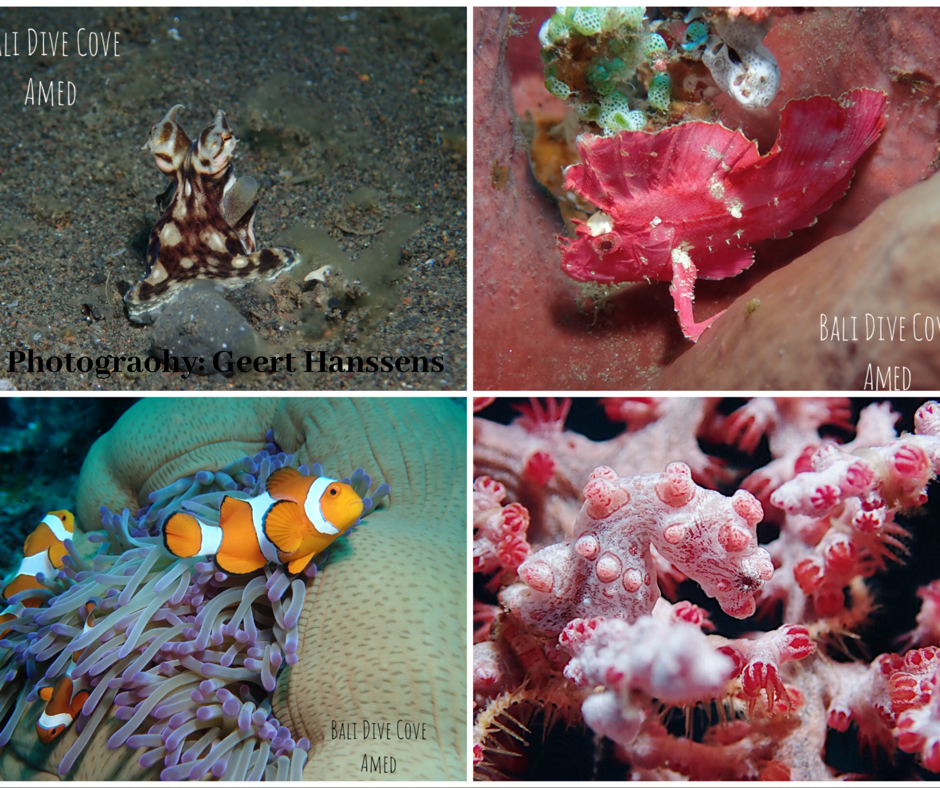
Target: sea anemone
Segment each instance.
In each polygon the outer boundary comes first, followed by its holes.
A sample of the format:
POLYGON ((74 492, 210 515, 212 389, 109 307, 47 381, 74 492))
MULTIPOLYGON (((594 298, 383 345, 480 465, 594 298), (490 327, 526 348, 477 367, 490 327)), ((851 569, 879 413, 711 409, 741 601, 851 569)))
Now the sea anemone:
MULTIPOLYGON (((68 774, 113 706, 120 725, 107 741, 110 749, 126 746, 140 751, 139 766, 146 771, 162 761, 161 779, 300 780, 311 744, 305 737, 298 740, 273 716, 271 700, 280 667, 298 662, 298 626, 308 582, 328 558, 324 550, 299 576, 291 577, 282 566, 271 564, 252 575, 229 575, 201 557, 178 559, 165 550, 160 531, 169 514, 183 510, 195 513, 204 521, 218 521, 222 497, 248 498, 260 494, 271 472, 294 463, 294 457, 279 450, 269 430, 265 448, 253 457, 244 457, 216 471, 205 470, 179 479, 149 496, 150 503, 134 515, 126 508, 119 514, 101 506, 102 531, 65 543, 68 553, 56 578, 38 578, 44 587, 20 593, 9 600, 18 617, 8 623, 10 630, 0 642, 0 747, 5 745, 39 698, 39 691, 66 675, 90 692, 75 722, 77 737, 59 764, 60 777, 68 774), (86 626, 89 600, 93 603, 93 626, 86 626), (25 607, 24 600, 39 597, 40 607, 25 607)), ((372 481, 360 468, 345 480, 363 499, 363 518, 389 493, 385 483, 368 496, 372 481)), ((320 463, 298 468, 303 475, 322 476, 320 463)))

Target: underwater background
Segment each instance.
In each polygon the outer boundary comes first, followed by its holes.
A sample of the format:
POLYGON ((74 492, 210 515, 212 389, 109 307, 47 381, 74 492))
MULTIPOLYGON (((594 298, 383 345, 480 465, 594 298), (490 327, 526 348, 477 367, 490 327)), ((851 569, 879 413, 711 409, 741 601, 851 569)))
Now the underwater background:
POLYGON ((13 618, 0 651, 0 775, 5 779, 143 780, 220 779, 375 779, 396 772, 401 780, 463 779, 466 773, 466 404, 450 398, 151 398, 112 401, 33 399, 4 402, 2 436, 7 445, 3 479, 27 514, 8 506, 7 553, 22 557, 23 539, 52 505, 67 506, 76 516, 57 578, 10 596, 13 618), (348 483, 363 504, 353 535, 316 551, 316 558, 291 575, 280 557, 252 573, 222 572, 220 564, 167 552, 162 537, 163 521, 183 505, 212 524, 228 497, 254 500, 273 489, 275 473, 291 468, 300 476, 334 475, 348 483), (366 721, 402 731, 378 741, 331 736, 331 725, 366 721), (50 687, 69 689, 71 722, 44 739, 42 717, 57 718, 55 699, 39 694, 50 687), (9 486, 9 468, 39 476, 60 476, 33 518, 25 502, 45 489, 24 480, 9 486))
POLYGON ((48 511, 63 509, 74 511, 78 475, 89 448, 100 435, 109 430, 121 415, 136 402, 138 398, 42 398, 0 397, 0 531, 0 576, 15 567, 22 555, 23 541, 48 511))
MULTIPOLYGON (((887 122, 880 138, 857 163, 850 189, 812 227, 756 243, 756 263, 739 276, 696 285, 696 312, 702 319, 724 308, 730 311, 692 346, 675 326, 674 305, 665 284, 644 282, 610 288, 575 283, 563 273, 556 235, 565 233, 564 214, 580 214, 563 185, 563 170, 577 159, 574 141, 580 131, 600 131, 599 126, 579 122, 573 94, 565 103, 546 89, 547 65, 538 32, 554 8, 474 9, 474 79, 475 387, 479 390, 790 390, 879 390, 865 379, 873 367, 908 366, 914 381, 911 390, 936 390, 935 352, 924 352, 924 344, 888 338, 824 344, 820 339, 820 314, 856 316, 861 326, 866 314, 912 316, 934 314, 927 298, 935 260, 912 250, 935 248, 938 231, 940 100, 940 15, 935 8, 735 8, 773 21, 763 44, 780 61, 780 91, 768 108, 747 111, 714 84, 702 62, 688 63, 682 37, 688 8, 648 8, 646 20, 668 39, 675 98, 658 123, 703 117, 744 133, 764 154, 772 148, 785 104, 817 95, 836 97, 860 87, 885 93, 888 99, 887 122), (897 238, 905 238, 906 253, 896 255, 897 238)), ((641 99, 647 88, 633 85, 641 99)), ((586 45, 584 58, 598 52, 586 45)))
MULTIPOLYGON (((940 516, 940 497, 935 485, 929 486, 927 502, 899 519, 909 528, 910 538, 904 537, 903 562, 864 579, 875 600, 871 615, 858 632, 850 632, 830 656, 835 662, 868 661, 885 652, 905 652, 905 638, 919 623, 915 620, 923 602, 917 590, 937 578, 937 557, 940 553, 940 532, 934 526, 940 516)), ((614 743, 581 724, 565 724, 562 701, 554 697, 555 706, 521 702, 506 713, 527 727, 517 758, 496 759, 505 778, 523 780, 623 780, 628 769, 614 743)), ((881 780, 937 780, 937 776, 923 767, 914 756, 898 751, 890 755, 862 747, 855 725, 844 732, 828 729, 825 739, 825 763, 837 772, 881 780)), ((601 445, 610 441, 611 453, 625 432, 641 432, 643 427, 631 430, 605 413, 605 400, 589 397, 575 397, 568 400, 539 399, 548 413, 563 412, 563 434, 546 428, 545 437, 575 433, 601 445)), ((771 462, 772 456, 766 435, 750 453, 706 435, 695 438, 696 445, 729 475, 713 487, 730 496, 746 474, 771 462)), ((692 582, 681 583, 681 596, 708 610, 721 633, 737 637, 747 632, 772 630, 781 624, 780 610, 745 620, 731 619, 692 582)), ((914 415, 925 398, 852 397, 847 400, 848 424, 857 425, 861 411, 875 403, 889 403, 892 411, 900 415, 895 426, 899 434, 914 430, 914 415)), ((476 418, 503 425, 525 420, 534 399, 501 396, 475 412, 476 418)), ((531 532, 549 516, 548 495, 535 483, 518 483, 511 498, 533 512, 531 532)), ((483 605, 496 604, 497 596, 485 573, 474 573, 474 601, 483 605)), ((494 446, 479 440, 484 431, 475 429, 475 477, 481 465, 503 456, 494 446)), ((819 433, 840 443, 852 440, 856 430, 827 424, 819 433)), ((762 547, 778 537, 779 527, 766 518, 756 530, 762 547)), ((726 397, 717 402, 716 412, 726 417, 746 403, 744 398, 726 397)), ((688 720, 676 710, 663 719, 671 733, 681 736, 688 720)), ((692 739, 700 742, 708 725, 700 707, 692 717, 692 739)), ((635 400, 639 409, 656 398, 626 398, 635 400)), ((562 440, 548 437, 544 446, 559 446, 562 440)), ((638 766, 633 774, 644 774, 638 766)))
POLYGON ((310 350, 337 356, 442 356, 444 372, 240 374, 232 378, 124 371, 102 378, 80 373, 3 374, 16 389, 390 389, 463 389, 466 375, 466 9, 330 8, 56 9, 0 9, 0 43, 6 33, 6 56, 0 58, 0 143, 6 199, 0 205, 0 349, 32 349, 37 356, 201 356, 227 346, 252 357, 310 350), (259 249, 281 244, 299 251, 304 261, 272 283, 206 296, 186 325, 140 326, 127 319, 122 296, 145 275, 147 239, 160 214, 154 200, 169 182, 142 148, 150 130, 174 104, 183 104, 178 120, 194 139, 221 108, 238 140, 234 161, 235 176, 251 175, 261 186, 254 227, 259 249), (40 47, 30 56, 27 30, 68 35, 67 56, 40 47), (27 103, 31 84, 34 97, 39 86, 62 85, 64 102, 72 84, 75 104, 50 106, 27 103), (89 33, 111 38, 109 56, 90 56, 89 33), (324 283, 303 278, 326 264, 333 272, 324 283))

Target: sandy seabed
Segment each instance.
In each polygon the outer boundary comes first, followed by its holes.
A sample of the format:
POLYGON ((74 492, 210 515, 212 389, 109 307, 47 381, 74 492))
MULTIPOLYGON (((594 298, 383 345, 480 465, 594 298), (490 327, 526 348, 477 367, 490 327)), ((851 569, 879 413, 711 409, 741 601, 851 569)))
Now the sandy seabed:
POLYGON ((7 32, 6 56, 0 59, 0 181, 5 198, 0 203, 0 385, 18 390, 461 389, 466 387, 466 18, 465 9, 36 9, 0 12, 0 31, 7 32), (255 230, 259 246, 294 245, 305 261, 271 286, 249 286, 225 296, 256 334, 257 356, 304 355, 307 350, 339 357, 441 357, 444 371, 338 372, 272 371, 188 376, 172 372, 122 371, 103 378, 92 373, 9 372, 10 352, 31 350, 40 357, 145 357, 152 355, 151 328, 130 322, 121 295, 144 276, 147 239, 158 214, 154 198, 168 183, 141 144, 170 106, 184 104, 179 120, 192 138, 223 108, 239 141, 234 162, 236 175, 251 175, 261 184, 255 230), (329 263, 341 282, 364 279, 356 265, 367 258, 384 268, 371 279, 374 304, 329 298, 303 275, 329 263), (61 106, 24 105, 31 80, 64 84, 63 101, 74 84, 74 104, 61 106), (68 33, 66 56, 29 52, 28 30, 68 33), (117 35, 119 57, 90 56, 88 31, 117 35), (388 227, 407 230, 390 239, 388 227), (12 32, 17 31, 17 56, 13 55, 12 32))

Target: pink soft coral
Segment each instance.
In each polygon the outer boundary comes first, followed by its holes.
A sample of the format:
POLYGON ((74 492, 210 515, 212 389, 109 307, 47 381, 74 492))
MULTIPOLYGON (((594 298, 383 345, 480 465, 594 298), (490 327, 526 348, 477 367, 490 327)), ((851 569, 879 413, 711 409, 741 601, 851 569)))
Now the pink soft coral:
POLYGON ((529 549, 526 534, 529 524, 529 512, 518 503, 503 504, 506 494, 504 487, 488 477, 478 477, 473 484, 473 522, 474 526, 473 571, 492 574, 502 570, 514 570, 528 557, 529 549))
POLYGON ((891 678, 892 710, 897 716, 897 739, 899 748, 906 752, 919 754, 923 765, 932 772, 940 772, 940 690, 940 673, 938 669, 938 654, 935 648, 929 647, 907 654, 904 666, 891 678))
POLYGON ((525 625, 544 634, 557 634, 570 620, 592 614, 620 618, 630 623, 652 612, 660 592, 652 549, 695 581, 733 617, 746 618, 755 612, 755 595, 774 572, 768 553, 757 545, 755 529, 762 516, 760 504, 750 494, 740 490, 730 499, 694 484, 688 465, 673 462, 664 473, 621 478, 609 467, 595 469, 583 491, 585 501, 576 522, 572 541, 544 548, 526 560, 517 570, 524 585, 512 585, 503 591, 500 602, 525 625))
POLYGON ((806 626, 787 625, 776 630, 760 634, 752 638, 740 638, 730 642, 720 648, 721 652, 733 659, 735 668, 731 676, 741 676, 742 694, 748 699, 749 709, 753 715, 759 701, 763 699, 765 712, 770 715, 787 714, 803 702, 799 692, 785 685, 782 676, 782 666, 786 663, 805 659, 814 653, 815 645, 806 626))
POLYGON ((696 437, 710 433, 714 407, 712 400, 689 398, 610 398, 602 401, 611 421, 624 421, 628 429, 611 440, 597 442, 564 427, 571 401, 539 400, 532 398, 528 404, 514 406, 522 414, 509 425, 498 424, 485 418, 474 419, 474 475, 487 476, 504 486, 510 499, 524 503, 530 511, 540 513, 534 539, 557 540, 569 535, 580 504, 580 492, 593 470, 602 465, 614 467, 624 476, 659 471, 678 455, 690 466, 696 481, 710 487, 727 476, 720 461, 703 452, 696 437))
MULTIPOLYGON (((761 400, 722 418, 711 402, 705 419, 674 420, 662 442, 676 448, 675 459, 701 451, 696 434, 754 451, 764 435, 781 472, 761 492, 773 501, 773 520, 765 521, 760 503, 743 488, 725 495, 697 484, 688 465, 676 460, 657 473, 633 471, 639 459, 627 450, 634 435, 664 427, 664 402, 674 412, 701 413, 701 405, 679 400, 613 398, 602 402, 608 417, 626 421, 629 431, 609 442, 588 442, 596 455, 613 457, 620 467, 595 467, 577 494, 558 486, 574 462, 565 458, 548 486, 573 514, 557 531, 544 529, 545 519, 567 510, 545 505, 553 498, 534 496, 525 460, 533 454, 524 436, 540 437, 542 448, 585 439, 561 427, 559 404, 530 405, 523 440, 501 443, 504 485, 480 478, 474 491, 477 554, 491 556, 478 588, 474 683, 478 714, 475 735, 478 775, 499 776, 501 760, 528 741, 524 728, 534 716, 583 724, 614 742, 616 756, 634 779, 829 780, 845 772, 828 763, 827 736, 832 732, 856 736, 861 748, 892 753, 904 769, 940 770, 940 650, 927 642, 936 637, 936 583, 922 588, 923 607, 908 641, 922 648, 868 657, 856 645, 871 619, 885 619, 869 579, 904 561, 913 530, 905 518, 918 512, 940 467, 940 406, 927 402, 916 412, 914 433, 895 433, 896 414, 886 405, 869 405, 858 418, 855 440, 841 445, 819 431, 825 425, 852 427, 845 400, 761 400), (527 494, 531 551, 520 564, 499 560, 503 513, 519 493, 527 494), (668 713, 673 707, 687 715, 688 724, 706 723, 705 735, 690 738, 668 713), (746 620, 745 630, 753 630, 755 606, 774 620, 761 632, 743 631, 724 614, 746 620)), ((491 438, 483 419, 478 419, 476 437, 491 438)), ((477 457, 492 458, 492 444, 483 443, 477 457)), ((929 564, 914 552, 919 571, 929 564)))
MULTIPOLYGON (((927 502, 926 488, 940 469, 940 423, 934 403, 926 403, 915 415, 916 433, 893 437, 881 446, 826 444, 814 452, 806 470, 780 486, 771 496, 771 502, 787 514, 779 540, 770 550, 785 576, 776 583, 786 583, 792 575, 803 595, 789 593, 790 615, 798 614, 794 602, 812 598, 817 616, 832 617, 844 610, 844 592, 855 577, 867 577, 884 569, 889 562, 899 562, 905 552, 906 529, 895 520, 898 513, 927 502)), ((773 584, 765 593, 773 597, 775 590, 773 584)))

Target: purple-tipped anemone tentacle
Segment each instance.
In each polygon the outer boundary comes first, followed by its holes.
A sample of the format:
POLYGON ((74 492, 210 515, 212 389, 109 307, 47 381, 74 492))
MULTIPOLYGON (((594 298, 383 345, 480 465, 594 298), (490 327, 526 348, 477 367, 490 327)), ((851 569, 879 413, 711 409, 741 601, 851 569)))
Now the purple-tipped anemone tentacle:
POLYGON ((79 556, 76 550, 72 539, 67 539, 62 543, 66 549, 68 557, 70 560, 73 567, 76 572, 84 571, 88 569, 88 567, 84 560, 79 556))
POLYGON ((267 584, 268 592, 267 596, 268 600, 272 602, 280 600, 290 585, 290 578, 284 571, 283 567, 278 567, 269 577, 267 584))
POLYGON ((289 630, 295 629, 301 613, 305 598, 306 585, 304 580, 296 579, 291 582, 290 587, 292 596, 291 601, 284 615, 284 625, 289 630))
POLYGON ((271 457, 266 457, 260 462, 258 473, 258 482, 264 484, 272 471, 271 457))
POLYGON ((165 487, 150 493, 147 499, 152 503, 169 499, 182 494, 189 490, 192 485, 193 481, 192 477, 185 477, 165 487))

